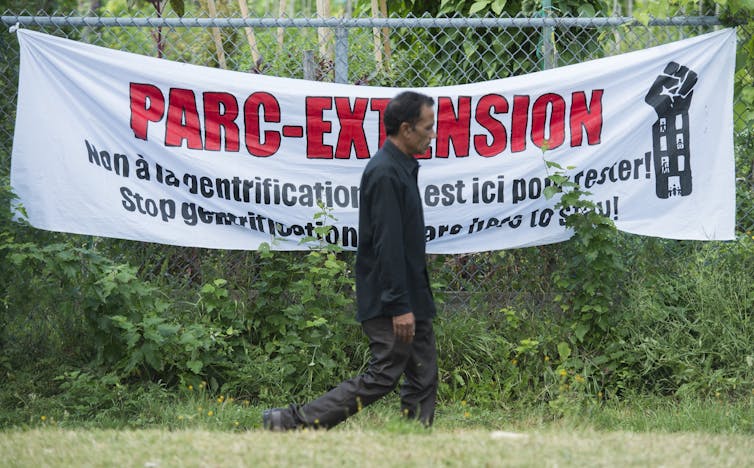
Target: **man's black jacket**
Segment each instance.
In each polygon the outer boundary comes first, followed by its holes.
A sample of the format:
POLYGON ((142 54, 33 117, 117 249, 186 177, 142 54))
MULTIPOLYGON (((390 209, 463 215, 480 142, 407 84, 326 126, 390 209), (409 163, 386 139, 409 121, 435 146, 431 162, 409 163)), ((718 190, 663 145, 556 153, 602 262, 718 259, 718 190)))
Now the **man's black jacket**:
POLYGON ((382 147, 368 163, 361 177, 359 219, 359 238, 356 264, 357 318, 359 322, 380 316, 394 316, 413 312, 417 321, 433 318, 436 312, 429 284, 425 258, 425 240, 423 210, 417 180, 419 166, 416 160, 400 151, 388 138, 382 147))

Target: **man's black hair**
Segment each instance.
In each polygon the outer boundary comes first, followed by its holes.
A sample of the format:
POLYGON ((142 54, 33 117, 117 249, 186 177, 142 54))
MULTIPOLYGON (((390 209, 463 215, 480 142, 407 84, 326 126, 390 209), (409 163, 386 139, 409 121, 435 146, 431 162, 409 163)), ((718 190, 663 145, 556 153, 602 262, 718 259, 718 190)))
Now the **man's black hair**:
POLYGON ((383 117, 383 121, 385 129, 387 135, 391 136, 397 134, 401 124, 406 121, 413 127, 420 120, 422 106, 426 105, 431 107, 435 104, 431 97, 412 91, 404 91, 399 94, 390 100, 386 107, 383 117))

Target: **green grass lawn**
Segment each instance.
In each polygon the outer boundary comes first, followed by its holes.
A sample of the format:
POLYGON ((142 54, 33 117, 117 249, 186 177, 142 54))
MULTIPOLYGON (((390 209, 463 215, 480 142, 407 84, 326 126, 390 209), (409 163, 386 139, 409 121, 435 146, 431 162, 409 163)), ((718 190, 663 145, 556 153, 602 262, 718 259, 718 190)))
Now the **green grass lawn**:
POLYGON ((305 431, 281 434, 255 430, 240 432, 194 430, 65 430, 54 428, 16 430, 0 433, 0 449, 6 466, 17 467, 65 466, 76 467, 94 466, 143 467, 203 466, 355 466, 558 466, 658 466, 741 467, 754 465, 754 436, 693 433, 647 433, 552 429, 512 432, 472 429, 396 432, 380 429, 347 428, 330 431, 305 431))
POLYGON ((299 431, 287 433, 270 433, 261 429, 260 408, 237 403, 218 402, 164 407, 153 424, 112 424, 116 429, 104 428, 106 421, 57 421, 47 416, 0 431, 0 451, 3 455, 3 466, 20 467, 57 466, 115 466, 152 467, 194 466, 402 466, 592 466, 737 467, 754 466, 754 410, 750 402, 696 401, 685 402, 656 398, 580 409, 555 417, 547 408, 491 409, 478 408, 463 402, 438 407, 436 425, 431 430, 400 418, 392 401, 379 402, 331 431, 299 431))

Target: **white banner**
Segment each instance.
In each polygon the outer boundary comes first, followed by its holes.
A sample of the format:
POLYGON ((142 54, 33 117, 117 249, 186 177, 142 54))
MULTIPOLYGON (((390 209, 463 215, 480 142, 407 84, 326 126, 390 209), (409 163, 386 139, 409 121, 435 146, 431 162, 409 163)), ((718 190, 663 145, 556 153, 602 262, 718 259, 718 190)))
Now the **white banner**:
MULTIPOLYGON (((107 49, 22 29, 17 32, 21 48, 18 108, 12 157, 12 186, 32 225, 41 229, 196 247, 254 250, 264 241, 281 250, 307 249, 299 240, 315 234, 320 199, 337 219, 325 240, 353 250, 357 244, 358 185, 363 166, 386 138, 380 122, 385 103, 400 89, 313 82, 206 68, 107 49)), ((437 138, 427 154, 419 157, 429 253, 465 253, 547 244, 568 239, 573 234, 563 226, 566 212, 553 208, 559 198, 546 199, 547 171, 544 159, 559 163, 621 231, 675 239, 725 240, 734 238, 735 205, 732 107, 736 34, 728 29, 649 49, 517 77, 475 84, 417 89, 435 99, 437 138)))

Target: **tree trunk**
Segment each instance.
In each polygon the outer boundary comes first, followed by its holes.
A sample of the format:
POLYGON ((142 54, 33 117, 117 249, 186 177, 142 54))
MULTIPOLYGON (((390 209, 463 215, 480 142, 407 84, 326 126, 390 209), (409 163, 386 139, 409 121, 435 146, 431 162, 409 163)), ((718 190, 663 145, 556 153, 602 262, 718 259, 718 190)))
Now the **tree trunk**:
MULTIPOLYGON (((219 66, 223 69, 227 68, 221 34, 218 27, 211 28, 213 38, 216 48, 217 57, 219 66)), ((211 18, 217 18, 217 10, 215 0, 207 0, 209 12, 211 18)))
MULTIPOLYGON (((261 60, 254 31, 251 27, 246 27, 245 30, 251 53, 254 65, 250 71, 256 72, 260 72, 261 66, 261 60)), ((243 18, 249 18, 249 13, 247 0, 238 0, 239 5, 241 12, 243 18)))
MULTIPOLYGON (((332 35, 332 31, 328 28, 318 28, 318 34, 320 57, 322 61, 332 61, 331 47, 330 44, 332 35)), ((317 0, 317 15, 321 18, 326 18, 330 17, 330 0, 317 0)))

